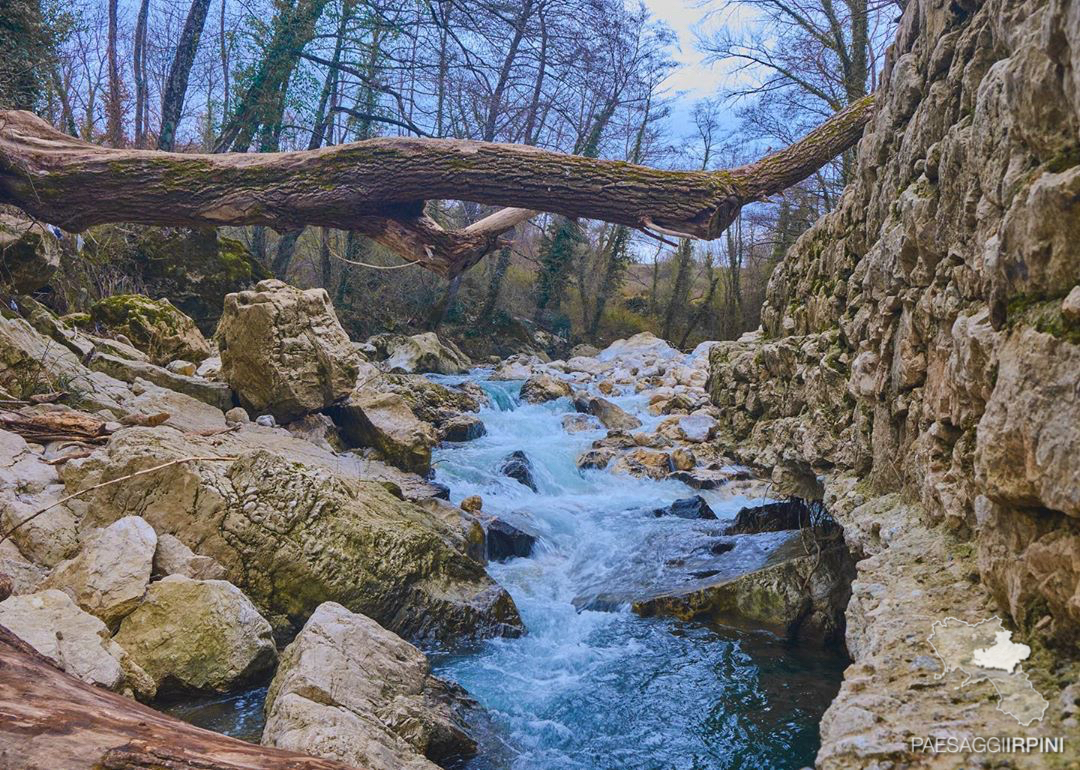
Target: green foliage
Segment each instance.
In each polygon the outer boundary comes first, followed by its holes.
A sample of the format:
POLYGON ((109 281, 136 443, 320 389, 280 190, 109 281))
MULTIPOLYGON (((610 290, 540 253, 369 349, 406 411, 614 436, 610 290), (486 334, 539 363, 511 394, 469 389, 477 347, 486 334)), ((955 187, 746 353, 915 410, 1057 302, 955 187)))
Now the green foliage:
POLYGON ((52 67, 52 60, 55 53, 55 42, 40 0, 1 0, 0 5, 0 74, 0 109, 15 109, 36 110, 40 105, 52 67))
POLYGON ((1073 344, 1080 345, 1080 322, 1069 320, 1061 311, 1061 297, 1044 298, 1030 295, 1020 295, 1010 300, 1007 310, 1007 322, 1010 327, 1025 325, 1073 344))
POLYGON ((546 238, 541 250, 541 269, 537 279, 537 308, 538 314, 549 308, 556 308, 560 305, 568 277, 569 269, 576 251, 583 242, 583 238, 576 221, 559 216, 554 225, 554 234, 546 238))

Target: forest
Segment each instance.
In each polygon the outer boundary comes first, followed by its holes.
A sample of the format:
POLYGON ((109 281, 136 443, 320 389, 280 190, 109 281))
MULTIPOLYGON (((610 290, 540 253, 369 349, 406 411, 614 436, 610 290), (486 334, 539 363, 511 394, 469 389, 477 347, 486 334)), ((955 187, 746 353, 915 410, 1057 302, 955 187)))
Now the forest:
MULTIPOLYGON (((521 3, 441 1, 381 4, 356 0, 281 0, 251 4, 195 0, 190 6, 118 1, 65 4, 13 0, 5 17, 3 47, 20 55, 5 58, 0 107, 32 108, 63 133, 109 147, 204 153, 310 150, 379 137, 421 137, 503 142, 663 168, 712 170, 734 167, 792 143, 816 125, 872 92, 878 63, 900 7, 866 1, 796 4, 742 0, 703 7, 692 37, 683 40, 646 5, 613 0, 530 0, 521 3), (695 99, 669 84, 682 49, 698 50, 706 65, 733 73, 713 92, 695 99)), ((440 330, 477 356, 510 352, 513 345, 538 338, 557 349, 650 331, 686 349, 705 339, 732 339, 756 327, 770 271, 801 232, 833 206, 853 160, 851 150, 782 193, 742 209, 720 238, 708 243, 584 217, 541 214, 519 223, 473 268, 452 277, 418 269, 362 232, 331 226, 227 227, 221 232, 243 244, 264 272, 298 285, 326 287, 351 335, 440 330)), ((55 300, 58 312, 76 312, 111 292, 144 290, 129 255, 148 236, 130 224, 93 228, 78 241, 98 258, 78 265, 77 289, 55 300)), ((429 201, 426 214, 446 228, 461 228, 493 211, 490 206, 449 199, 429 201)))

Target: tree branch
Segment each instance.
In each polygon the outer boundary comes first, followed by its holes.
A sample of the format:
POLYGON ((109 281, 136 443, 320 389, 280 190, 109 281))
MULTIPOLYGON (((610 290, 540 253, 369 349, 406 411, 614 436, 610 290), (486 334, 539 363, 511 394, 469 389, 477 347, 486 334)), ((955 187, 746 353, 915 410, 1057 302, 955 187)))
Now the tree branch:
POLYGON ((802 180, 859 140, 873 104, 872 94, 839 112, 800 141, 757 162, 727 171, 669 171, 623 162, 556 153, 527 146, 457 140, 386 137, 308 151, 278 153, 186 154, 98 147, 65 135, 28 111, 0 111, 0 202, 17 206, 33 216, 74 232, 109 221, 174 226, 266 225, 283 232, 306 224, 358 231, 442 275, 455 276, 500 244, 498 236, 524 219, 526 211, 541 211, 711 239, 720 236, 746 203, 761 200, 802 180), (446 230, 424 213, 424 200, 453 199, 523 210, 513 214, 500 212, 466 229, 446 230))

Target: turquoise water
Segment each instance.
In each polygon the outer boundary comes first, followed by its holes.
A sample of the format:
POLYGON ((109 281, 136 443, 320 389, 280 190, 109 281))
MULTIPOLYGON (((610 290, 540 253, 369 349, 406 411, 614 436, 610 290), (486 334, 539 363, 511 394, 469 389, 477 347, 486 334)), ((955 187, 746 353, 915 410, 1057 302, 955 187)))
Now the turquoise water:
MULTIPOLYGON (((476 493, 484 498, 484 510, 538 536, 533 556, 489 565, 490 574, 513 594, 529 633, 521 639, 494 639, 465 654, 434 658, 436 673, 461 684, 486 708, 490 720, 481 731, 482 754, 466 766, 471 769, 590 770, 753 768, 801 768, 814 762, 821 714, 837 692, 846 658, 817 649, 799 649, 769 634, 635 617, 624 604, 604 602, 611 611, 576 610, 598 596, 631 596, 662 584, 673 560, 684 560, 719 537, 723 523, 652 517, 647 510, 695 493, 680 483, 639 480, 600 471, 578 472, 575 457, 604 432, 565 433, 560 417, 573 410, 567 399, 540 405, 519 404, 516 396, 521 383, 481 382, 496 404, 480 413, 489 433, 476 441, 439 448, 435 454, 436 480, 449 486, 454 503, 476 493), (538 494, 496 472, 500 459, 513 450, 524 450, 532 462, 538 494)), ((781 535, 744 537, 728 556, 733 568, 754 568, 781 535)), ((702 493, 722 521, 756 501, 718 491, 702 493)), ((627 396, 612 399, 651 427, 660 419, 644 413, 645 397, 627 396)))

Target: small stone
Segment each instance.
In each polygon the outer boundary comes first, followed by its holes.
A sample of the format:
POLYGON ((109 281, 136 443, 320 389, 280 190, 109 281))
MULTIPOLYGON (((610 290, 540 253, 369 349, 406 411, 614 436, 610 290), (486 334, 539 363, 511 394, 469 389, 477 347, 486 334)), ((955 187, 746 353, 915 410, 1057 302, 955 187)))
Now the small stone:
POLYGON ((462 510, 471 513, 475 513, 481 511, 483 506, 483 500, 481 496, 477 495, 474 495, 467 497, 462 501, 460 506, 462 510))
POLYGON ((524 451, 516 450, 505 457, 499 468, 499 472, 517 481, 535 492, 537 491, 537 486, 533 477, 532 465, 524 451))
POLYGON ((672 516, 687 519, 717 519, 716 515, 701 496, 695 496, 690 498, 678 499, 667 507, 654 509, 652 513, 655 517, 672 516))
POLYGON ((577 467, 582 470, 587 469, 604 469, 611 461, 615 455, 614 450, 603 448, 587 450, 577 458, 577 467))
MULTIPOLYGON (((237 406, 232 408, 225 412, 224 417, 226 422, 230 424, 242 424, 250 422, 250 418, 248 412, 242 407, 237 406)), ((269 415, 262 416, 269 418, 272 428, 273 424, 273 418, 269 415)))
POLYGON ((565 431, 569 433, 573 433, 599 429, 601 426, 597 420, 590 415, 575 413, 573 414, 567 414, 562 416, 562 426, 565 431))
POLYGON ((194 363, 180 359, 169 362, 165 367, 168 371, 185 376, 194 376, 198 370, 194 363))
POLYGON ((265 414, 257 417, 255 421, 256 424, 265 427, 277 427, 277 422, 273 415, 269 414, 265 414))
POLYGON ((543 373, 533 374, 521 387, 521 399, 529 403, 542 403, 564 397, 570 397, 573 391, 568 383, 549 374, 543 373))

